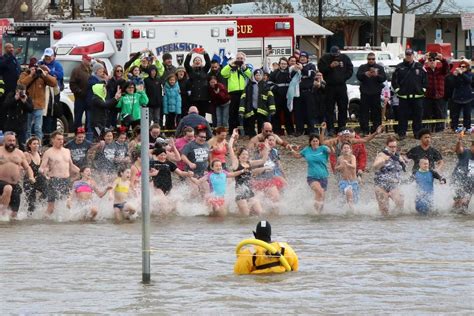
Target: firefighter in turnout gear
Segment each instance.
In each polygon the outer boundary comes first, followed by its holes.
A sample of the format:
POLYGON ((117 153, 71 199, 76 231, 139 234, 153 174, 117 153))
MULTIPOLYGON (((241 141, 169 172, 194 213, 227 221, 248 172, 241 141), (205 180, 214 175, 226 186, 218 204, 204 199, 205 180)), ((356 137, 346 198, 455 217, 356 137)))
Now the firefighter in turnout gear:
POLYGON ((245 133, 251 137, 256 136, 255 121, 257 121, 258 129, 260 131, 264 122, 270 122, 271 116, 275 114, 276 108, 273 94, 270 89, 269 85, 263 80, 263 72, 260 68, 253 72, 253 80, 250 79, 241 97, 240 102, 239 113, 240 119, 244 120, 245 133))

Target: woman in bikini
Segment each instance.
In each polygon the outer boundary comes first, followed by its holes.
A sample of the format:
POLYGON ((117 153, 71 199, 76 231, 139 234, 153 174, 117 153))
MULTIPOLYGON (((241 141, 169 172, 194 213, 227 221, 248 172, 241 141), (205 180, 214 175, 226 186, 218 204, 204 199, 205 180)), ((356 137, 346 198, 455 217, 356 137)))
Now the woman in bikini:
POLYGON ((81 178, 73 183, 72 190, 70 196, 67 200, 67 207, 70 209, 72 206, 72 202, 75 201, 82 207, 85 214, 83 218, 94 220, 98 213, 98 207, 92 203, 93 201, 93 193, 96 193, 99 198, 102 198, 108 191, 112 189, 112 186, 107 186, 104 191, 100 191, 97 186, 96 182, 91 178, 92 173, 89 167, 85 166, 80 169, 81 178))
POLYGON ((222 164, 222 168, 227 171, 226 160, 226 156, 228 152, 228 143, 226 139, 228 133, 226 127, 217 127, 215 130, 215 134, 208 142, 210 149, 210 161, 219 160, 222 164))
POLYGON ((129 203, 127 201, 129 197, 129 193, 134 189, 131 186, 131 173, 130 169, 120 168, 118 172, 118 176, 114 182, 112 186, 114 199, 113 205, 114 209, 115 218, 117 222, 121 222, 123 218, 129 219, 130 221, 132 214, 133 216, 136 212, 135 208, 129 203))

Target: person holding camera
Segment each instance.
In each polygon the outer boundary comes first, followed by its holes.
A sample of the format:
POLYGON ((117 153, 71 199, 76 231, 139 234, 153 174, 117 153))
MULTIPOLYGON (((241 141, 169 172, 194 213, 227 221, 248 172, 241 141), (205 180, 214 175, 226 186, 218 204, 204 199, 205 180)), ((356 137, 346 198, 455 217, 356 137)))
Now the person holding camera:
POLYGON ((232 130, 240 125, 239 118, 239 112, 240 100, 241 96, 245 89, 247 81, 252 77, 252 71, 245 62, 246 56, 243 52, 237 52, 235 59, 232 59, 227 65, 222 68, 221 73, 224 78, 227 79, 227 85, 228 91, 231 97, 231 101, 229 109, 229 130, 232 130))
MULTIPOLYGON (((445 78, 449 72, 449 65, 445 58, 439 53, 429 52, 420 61, 425 67, 428 85, 425 94, 423 113, 423 119, 441 119, 446 118, 445 103, 444 97, 445 89, 445 78)), ((444 130, 444 123, 436 123, 432 124, 428 124, 432 131, 439 132, 444 130)))
POLYGON ((33 106, 33 110, 28 116, 26 126, 26 139, 31 138, 31 128, 34 124, 34 133, 39 139, 43 139, 43 118, 46 114, 48 107, 54 103, 54 96, 51 90, 58 85, 57 78, 49 74, 49 68, 44 65, 32 64, 27 71, 21 73, 18 83, 23 85, 26 87, 27 95, 31 98, 33 106))
POLYGON ((464 60, 459 63, 459 65, 453 73, 455 86, 452 97, 452 104, 451 113, 452 121, 451 126, 453 130, 456 130, 458 125, 461 111, 463 112, 463 128, 468 131, 471 131, 471 112, 473 97, 471 83, 472 85, 473 76, 470 70, 471 65, 468 60, 464 60))
POLYGON ((28 113, 32 113, 33 109, 32 99, 28 97, 26 93, 26 88, 23 84, 18 84, 16 89, 14 92, 10 92, 6 97, 2 109, 5 114, 6 118, 4 126, 5 130, 15 132, 18 136, 18 141, 20 146, 24 145, 26 141, 26 128, 28 113))
POLYGON ((318 62, 318 68, 322 73, 326 81, 326 107, 327 115, 328 135, 333 136, 335 132, 334 125, 334 117, 335 105, 337 102, 338 112, 338 127, 340 132, 345 129, 347 118, 348 99, 346 81, 353 75, 353 64, 348 56, 340 53, 339 47, 333 46, 328 54, 323 55, 318 62))
POLYGON ((361 102, 359 116, 360 127, 362 134, 368 134, 375 131, 376 128, 382 124, 382 110, 380 97, 385 82, 387 78, 383 66, 377 64, 375 53, 371 52, 367 56, 367 63, 360 66, 357 73, 357 78, 360 82, 361 102), (369 131, 369 118, 373 125, 369 131))

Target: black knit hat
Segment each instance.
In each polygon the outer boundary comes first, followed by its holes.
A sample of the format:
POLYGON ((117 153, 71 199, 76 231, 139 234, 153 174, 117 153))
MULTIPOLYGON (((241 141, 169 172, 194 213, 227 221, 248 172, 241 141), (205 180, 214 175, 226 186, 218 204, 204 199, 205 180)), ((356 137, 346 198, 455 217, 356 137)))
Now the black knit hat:
POLYGON ((271 226, 269 222, 264 220, 259 222, 256 227, 256 231, 254 232, 253 233, 255 238, 266 242, 271 242, 271 226))
POLYGON ((169 53, 164 53, 162 57, 163 62, 164 61, 167 60, 172 59, 172 55, 169 53))

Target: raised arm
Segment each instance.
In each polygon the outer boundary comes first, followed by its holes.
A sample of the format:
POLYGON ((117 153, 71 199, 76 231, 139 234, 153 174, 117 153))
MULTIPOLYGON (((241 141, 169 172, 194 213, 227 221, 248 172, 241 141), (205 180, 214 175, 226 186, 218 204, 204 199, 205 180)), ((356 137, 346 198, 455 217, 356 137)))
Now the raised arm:
POLYGON ((239 129, 235 128, 229 141, 229 153, 231 161, 231 167, 233 170, 237 169, 239 163, 235 153, 234 150, 234 142, 237 141, 239 134, 238 135, 238 130, 239 129))

